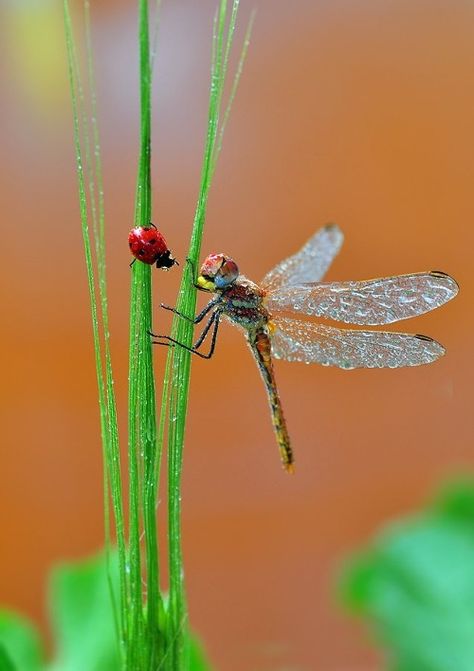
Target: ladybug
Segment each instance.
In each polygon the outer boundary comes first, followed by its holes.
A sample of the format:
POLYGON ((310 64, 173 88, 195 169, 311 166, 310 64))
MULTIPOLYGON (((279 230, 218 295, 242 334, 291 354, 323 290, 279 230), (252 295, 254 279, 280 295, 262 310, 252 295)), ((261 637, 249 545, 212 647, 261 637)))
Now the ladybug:
POLYGON ((147 227, 137 226, 130 231, 128 240, 131 253, 135 258, 131 265, 138 259, 144 263, 151 265, 156 264, 157 268, 169 269, 178 262, 171 256, 170 251, 163 236, 158 230, 154 224, 150 223, 147 227))

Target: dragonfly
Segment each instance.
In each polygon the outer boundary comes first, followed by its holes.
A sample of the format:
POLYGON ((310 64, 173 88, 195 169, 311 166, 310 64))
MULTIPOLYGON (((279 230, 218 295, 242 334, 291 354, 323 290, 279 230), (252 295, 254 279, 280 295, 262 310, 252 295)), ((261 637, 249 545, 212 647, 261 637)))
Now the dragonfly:
POLYGON ((378 330, 340 328, 303 318, 308 317, 337 321, 359 327, 386 325, 426 313, 439 307, 456 296, 459 288, 454 278, 441 271, 422 272, 367 280, 325 283, 320 282, 343 244, 343 233, 336 224, 328 224, 316 232, 298 252, 282 261, 257 284, 242 275, 235 261, 223 253, 210 254, 204 261, 194 285, 200 290, 215 295, 193 320, 167 305, 161 306, 198 325, 208 316, 207 322, 193 346, 188 347, 169 336, 149 334, 155 338, 154 343, 182 347, 203 358, 210 359, 214 353, 220 320, 223 316, 243 330, 266 387, 274 429, 283 467, 289 473, 294 472, 294 457, 275 377, 273 359, 333 366, 346 370, 362 368, 398 368, 432 363, 445 354, 445 349, 439 342, 425 335, 378 330), (209 352, 205 353, 199 350, 210 336, 209 352))

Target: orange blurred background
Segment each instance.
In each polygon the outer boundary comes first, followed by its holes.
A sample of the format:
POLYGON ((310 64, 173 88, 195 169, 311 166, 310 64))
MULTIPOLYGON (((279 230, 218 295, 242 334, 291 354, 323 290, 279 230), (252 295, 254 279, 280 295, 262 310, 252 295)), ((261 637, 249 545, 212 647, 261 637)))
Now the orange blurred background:
MULTIPOLYGON (((370 538, 382 524, 419 506, 445 476, 471 468, 472 413, 472 260, 474 204, 474 6, 467 2, 346 0, 242 0, 240 36, 253 6, 258 9, 252 41, 211 195, 203 252, 224 251, 235 257, 243 272, 256 281, 327 221, 336 221, 347 235, 343 250, 328 273, 328 280, 358 279, 432 269, 450 272, 462 286, 460 296, 452 303, 401 328, 431 335, 447 346, 447 356, 435 365, 416 369, 349 372, 277 362, 277 375, 297 458, 297 475, 288 478, 281 469, 261 380, 240 332, 224 326, 213 361, 194 361, 186 448, 183 500, 186 576, 192 625, 202 636, 219 671, 291 670, 368 671, 380 664, 365 630, 342 612, 333 597, 336 570, 343 558, 370 538)), ((4 251, 0 270, 3 299, 0 482, 0 600, 46 625, 44 590, 46 574, 56 561, 92 554, 103 543, 101 453, 89 308, 78 211, 70 108, 60 2, 4 2, 0 11, 1 168, 0 195, 4 251)), ((214 0, 163 2, 154 97, 154 216, 179 260, 185 258, 196 199, 207 110, 210 44, 214 0)), ((121 419, 126 413, 129 276, 127 235, 132 223, 138 131, 136 2, 92 2, 107 211, 108 263, 113 353, 121 419)), ((161 301, 173 303, 181 269, 154 273, 157 330, 167 332, 170 319, 157 308, 161 301)), ((156 348, 156 373, 159 380, 166 352, 156 348)))

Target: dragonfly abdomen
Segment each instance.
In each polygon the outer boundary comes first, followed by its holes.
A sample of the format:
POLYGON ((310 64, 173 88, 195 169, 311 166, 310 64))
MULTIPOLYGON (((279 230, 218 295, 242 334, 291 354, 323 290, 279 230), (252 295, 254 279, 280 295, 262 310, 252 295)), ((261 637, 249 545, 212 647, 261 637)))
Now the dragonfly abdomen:
POLYGON ((291 448, 289 435, 285 420, 281 403, 276 384, 271 355, 271 346, 269 337, 264 329, 260 329, 248 333, 247 338, 258 365, 265 384, 268 396, 275 433, 280 452, 280 456, 285 470, 291 474, 294 470, 294 460, 293 453, 291 448))

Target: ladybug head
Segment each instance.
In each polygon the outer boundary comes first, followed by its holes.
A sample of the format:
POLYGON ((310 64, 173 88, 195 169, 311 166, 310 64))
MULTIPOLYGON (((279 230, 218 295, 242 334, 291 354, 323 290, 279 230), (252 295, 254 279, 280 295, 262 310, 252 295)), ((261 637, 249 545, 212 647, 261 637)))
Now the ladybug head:
POLYGON ((157 267, 166 270, 170 269, 174 264, 179 265, 175 258, 172 257, 170 250, 167 250, 158 256, 155 261, 157 267))

